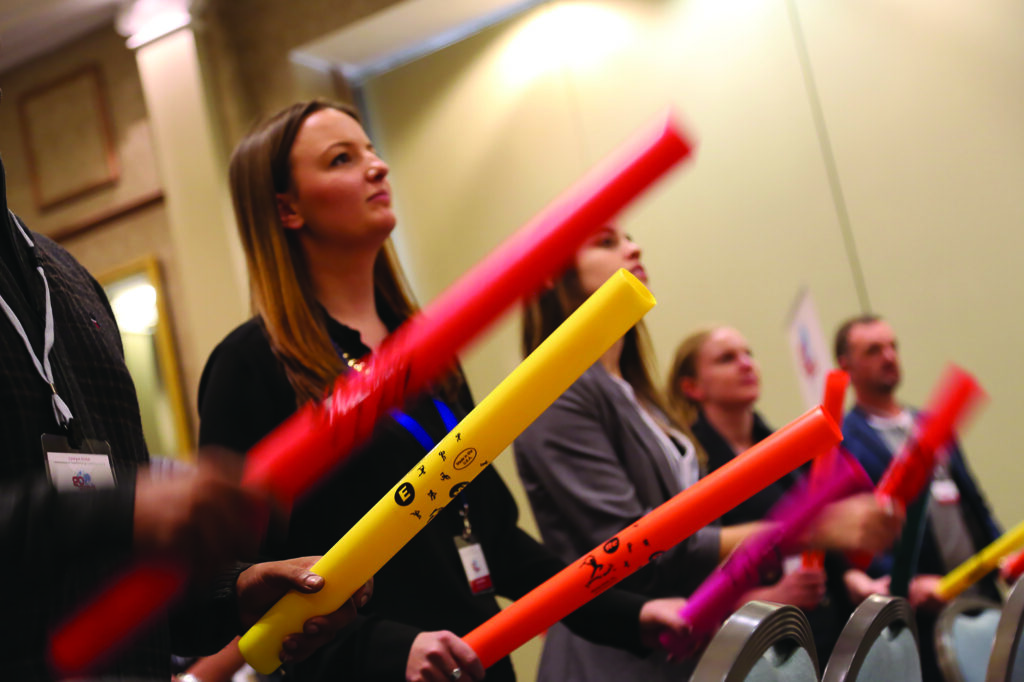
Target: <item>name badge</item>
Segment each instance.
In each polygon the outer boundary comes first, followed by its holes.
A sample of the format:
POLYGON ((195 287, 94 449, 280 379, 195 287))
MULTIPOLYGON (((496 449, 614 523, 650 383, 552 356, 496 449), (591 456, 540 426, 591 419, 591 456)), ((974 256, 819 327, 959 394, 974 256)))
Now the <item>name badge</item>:
POLYGON ((467 540, 460 536, 455 536, 455 542, 472 594, 477 595, 489 593, 494 591, 493 585, 481 545, 473 540, 467 540))
POLYGON ((47 434, 42 437, 47 470, 50 481, 58 492, 76 492, 114 488, 116 481, 111 462, 109 443, 86 439, 79 448, 72 448, 64 437, 47 434))
POLYGON ((946 505, 959 503, 960 498, 959 491, 955 483, 952 479, 945 478, 933 480, 930 489, 930 493, 937 503, 946 505))

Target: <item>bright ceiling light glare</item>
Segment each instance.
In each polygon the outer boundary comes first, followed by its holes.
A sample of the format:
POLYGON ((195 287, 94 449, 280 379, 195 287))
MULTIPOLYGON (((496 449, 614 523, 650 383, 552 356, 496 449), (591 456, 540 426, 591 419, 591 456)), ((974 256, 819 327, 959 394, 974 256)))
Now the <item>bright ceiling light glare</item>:
POLYGON ((123 2, 115 22, 116 30, 122 35, 127 37, 126 45, 130 49, 136 49, 184 27, 188 26, 191 22, 190 8, 192 0, 135 0, 131 2, 123 2))
POLYGON ((155 288, 146 282, 123 289, 112 298, 111 304, 118 326, 122 332, 141 334, 151 334, 155 327, 158 317, 156 302, 157 294, 155 288))
POLYGON ((623 15, 608 7, 589 2, 573 2, 557 3, 540 8, 526 19, 504 47, 500 61, 500 70, 504 82, 510 86, 523 86, 555 70, 567 67, 587 71, 629 43, 635 32, 631 23, 623 15))

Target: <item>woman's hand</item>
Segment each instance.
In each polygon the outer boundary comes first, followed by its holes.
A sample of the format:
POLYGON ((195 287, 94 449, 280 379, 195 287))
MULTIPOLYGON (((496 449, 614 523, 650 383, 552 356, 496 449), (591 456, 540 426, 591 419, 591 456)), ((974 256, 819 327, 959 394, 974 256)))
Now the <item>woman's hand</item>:
POLYGON ((472 648, 451 632, 447 631, 421 632, 415 639, 407 661, 406 682, 448 682, 459 680, 466 682, 483 680, 485 672, 482 664, 472 648))
POLYGON ((644 645, 651 649, 661 649, 659 638, 662 631, 667 629, 681 636, 687 635, 690 630, 689 625, 682 618, 680 614, 687 601, 682 598, 663 598, 648 601, 642 606, 639 619, 641 638, 644 645))

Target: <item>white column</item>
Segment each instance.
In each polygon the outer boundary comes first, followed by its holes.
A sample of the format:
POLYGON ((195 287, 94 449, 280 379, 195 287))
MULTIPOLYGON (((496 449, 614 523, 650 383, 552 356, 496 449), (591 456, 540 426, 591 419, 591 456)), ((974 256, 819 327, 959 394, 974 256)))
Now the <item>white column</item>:
MULTIPOLYGON (((184 300, 174 300, 174 308, 191 342, 182 361, 196 377, 213 347, 249 314, 248 289, 243 256, 236 233, 227 180, 227 164, 211 104, 207 98, 196 42, 185 2, 157 2, 158 7, 141 18, 139 8, 153 10, 154 4, 141 0, 122 17, 121 27, 135 53, 153 137, 184 300)), ((196 386, 185 387, 194 401, 196 386)))

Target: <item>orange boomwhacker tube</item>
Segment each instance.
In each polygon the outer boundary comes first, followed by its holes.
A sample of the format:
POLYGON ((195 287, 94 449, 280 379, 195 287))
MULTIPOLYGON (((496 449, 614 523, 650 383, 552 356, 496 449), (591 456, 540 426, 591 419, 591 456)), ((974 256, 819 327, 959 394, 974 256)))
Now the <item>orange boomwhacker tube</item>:
POLYGON ((485 667, 489 667, 550 626, 756 493, 817 455, 836 445, 841 439, 839 428, 821 407, 816 407, 754 446, 738 457, 658 507, 466 635, 464 641, 474 649, 485 667))
MULTIPOLYGON (((846 391, 850 381, 848 372, 834 368, 827 374, 825 389, 822 406, 837 424, 841 426, 843 417, 843 408, 846 391)), ((820 479, 829 470, 826 459, 834 455, 831 451, 826 454, 815 458, 812 463, 809 475, 809 486, 812 491, 820 486, 820 479)), ((802 553, 802 566, 806 569, 824 569, 825 552, 818 550, 809 550, 802 553)))

